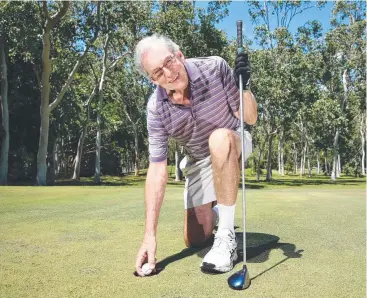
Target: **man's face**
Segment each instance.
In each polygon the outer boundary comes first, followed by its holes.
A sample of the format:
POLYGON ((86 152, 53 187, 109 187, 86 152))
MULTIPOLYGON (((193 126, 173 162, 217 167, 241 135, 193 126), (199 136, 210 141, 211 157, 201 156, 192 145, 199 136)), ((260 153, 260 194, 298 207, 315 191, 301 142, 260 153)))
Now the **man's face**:
POLYGON ((162 87, 168 90, 183 90, 187 88, 188 82, 188 78, 186 70, 183 63, 185 58, 181 52, 176 53, 175 55, 166 48, 162 46, 158 46, 147 51, 144 55, 142 59, 144 68, 147 72, 149 76, 153 83, 162 87))

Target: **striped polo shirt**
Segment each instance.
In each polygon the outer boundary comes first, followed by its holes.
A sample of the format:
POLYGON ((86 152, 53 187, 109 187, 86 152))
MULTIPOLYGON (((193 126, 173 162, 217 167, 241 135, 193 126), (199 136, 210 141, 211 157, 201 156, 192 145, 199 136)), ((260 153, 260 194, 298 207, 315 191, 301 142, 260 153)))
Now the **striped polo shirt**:
POLYGON ((147 122, 149 146, 149 158, 150 162, 161 162, 168 158, 168 138, 174 138, 179 144, 183 146, 191 157, 197 160, 203 159, 210 155, 208 141, 211 134, 216 128, 225 128, 236 130, 240 125, 240 121, 234 114, 239 108, 240 100, 239 91, 237 87, 233 76, 233 72, 225 60, 220 57, 215 56, 211 57, 186 59, 184 63, 189 78, 190 98, 190 107, 174 104, 169 99, 166 90, 158 85, 148 102, 147 109, 147 122))

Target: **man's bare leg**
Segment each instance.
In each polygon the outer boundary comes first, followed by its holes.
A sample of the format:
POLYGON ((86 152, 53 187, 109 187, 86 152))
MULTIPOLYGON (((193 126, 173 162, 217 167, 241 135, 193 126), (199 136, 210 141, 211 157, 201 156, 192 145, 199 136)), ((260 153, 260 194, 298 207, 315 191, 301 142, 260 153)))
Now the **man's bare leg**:
POLYGON ((212 206, 216 204, 216 202, 212 202, 203 205, 185 210, 184 231, 184 240, 187 247, 199 247, 204 245, 209 238, 211 238, 213 230, 216 220, 216 215, 214 210, 213 212, 212 206))
POLYGON ((205 256, 202 263, 201 268, 203 272, 227 272, 233 269, 234 263, 238 258, 237 249, 237 244, 234 229, 235 206, 237 197, 240 174, 238 160, 240 156, 241 149, 241 141, 237 133, 231 130, 222 128, 214 131, 209 138, 209 145, 212 165, 214 186, 216 194, 219 217, 218 228, 212 248, 205 256))
POLYGON ((218 205, 219 215, 219 219, 218 230, 225 228, 234 232, 234 215, 240 177, 240 171, 238 162, 241 152, 241 140, 237 133, 231 130, 222 128, 214 131, 209 139, 209 145, 211 156, 214 186, 218 205))

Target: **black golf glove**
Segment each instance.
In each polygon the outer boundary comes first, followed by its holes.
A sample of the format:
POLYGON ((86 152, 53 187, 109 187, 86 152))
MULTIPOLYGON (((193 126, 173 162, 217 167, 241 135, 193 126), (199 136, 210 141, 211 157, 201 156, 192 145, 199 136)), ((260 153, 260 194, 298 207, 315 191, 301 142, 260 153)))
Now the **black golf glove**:
POLYGON ((248 86, 250 81, 251 68, 247 53, 238 53, 235 60, 235 64, 234 75, 237 87, 239 88, 239 76, 241 73, 242 77, 243 87, 245 90, 248 86))

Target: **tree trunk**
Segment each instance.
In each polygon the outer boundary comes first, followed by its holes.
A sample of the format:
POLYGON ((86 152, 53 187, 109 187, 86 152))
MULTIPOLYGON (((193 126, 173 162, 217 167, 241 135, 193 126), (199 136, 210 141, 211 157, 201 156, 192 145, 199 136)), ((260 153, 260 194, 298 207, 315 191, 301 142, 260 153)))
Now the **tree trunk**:
POLYGON ((309 146, 310 145, 306 144, 307 155, 308 169, 308 177, 310 178, 312 175, 311 170, 312 172, 310 161, 309 150, 309 146))
POLYGON ((328 176, 329 175, 328 166, 327 159, 325 156, 325 172, 328 176))
POLYGON ((338 154, 337 167, 337 177, 338 179, 341 175, 341 165, 340 154, 338 154))
POLYGON ((271 181, 272 177, 272 166, 271 162, 272 152, 272 148, 273 134, 271 134, 269 135, 268 146, 269 146, 268 149, 267 166, 266 182, 267 181, 271 181))
POLYGON ((319 155, 319 151, 317 151, 317 174, 320 175, 320 162, 319 155))
POLYGON ((364 113, 362 113, 361 118, 361 124, 360 128, 361 142, 361 173, 364 177, 366 175, 366 171, 365 166, 366 166, 365 153, 365 137, 366 123, 364 113))
POLYGON ((297 156, 297 152, 296 148, 295 143, 293 143, 294 153, 294 171, 297 176, 298 172, 298 165, 297 156))
POLYGON ((85 123, 85 124, 79 138, 77 150, 77 153, 75 157, 74 170, 72 180, 80 180, 80 171, 82 156, 83 152, 83 148, 85 137, 87 133, 88 123, 85 123))
POLYGON ((261 160, 261 151, 260 148, 258 152, 257 163, 256 178, 257 182, 258 181, 260 180, 261 170, 260 164, 261 160))
POLYGON ((103 50, 103 59, 102 74, 100 80, 98 91, 98 99, 97 122, 97 126, 96 149, 95 172, 94 180, 98 185, 101 181, 100 178, 101 174, 100 167, 100 159, 101 137, 101 115, 103 103, 103 90, 105 79, 106 72, 107 68, 106 64, 107 62, 107 50, 110 37, 109 33, 108 35, 107 33, 106 39, 103 50))
POLYGON ((337 174, 337 164, 338 148, 337 150, 339 135, 339 130, 337 129, 334 137, 333 148, 333 163, 331 176, 331 180, 336 180, 337 174))
POLYGON ((7 72, 6 53, 5 55, 6 48, 6 44, 7 40, 5 35, 4 26, 0 30, 0 62, 1 84, 0 103, 1 107, 2 117, 2 123, 0 129, 1 152, 0 159, 0 185, 7 185, 8 166, 9 146, 10 137, 9 132, 9 121, 8 98, 8 89, 7 72))
POLYGON ((279 134, 278 152, 278 171, 279 175, 284 176, 284 149, 283 136, 281 131, 279 134))
POLYGON ((328 151, 326 148, 325 153, 325 171, 326 175, 329 175, 328 160, 328 151))
POLYGON ((98 86, 95 86, 92 92, 87 101, 86 106, 86 110, 87 117, 82 131, 79 139, 78 144, 77 153, 75 157, 74 171, 72 179, 75 180, 80 180, 80 171, 81 163, 83 152, 84 141, 88 131, 90 116, 90 104, 95 94, 97 87, 98 86))
POLYGON ((56 181, 56 157, 57 143, 57 139, 56 137, 52 145, 52 149, 50 161, 50 185, 54 185, 56 181))
MULTIPOLYGON (((49 105, 50 97, 50 83, 51 67, 50 50, 51 46, 50 37, 50 33, 53 28, 67 12, 70 2, 68 1, 62 1, 62 8, 57 13, 50 17, 48 13, 47 2, 43 2, 42 5, 44 16, 46 20, 43 26, 43 32, 42 39, 43 43, 42 60, 41 96, 40 115, 41 119, 39 143, 37 158, 37 185, 41 186, 46 185, 47 167, 47 151, 49 132, 49 121, 50 113, 57 105, 61 100, 64 94, 71 83, 77 69, 74 67, 73 71, 69 76, 67 82, 62 89, 56 100, 49 105)), ((82 55, 83 58, 86 55, 82 55)))
POLYGON ((300 174, 301 178, 303 174, 302 168, 303 170, 303 149, 302 149, 300 161, 300 174))
POLYGON ((101 182, 100 177, 101 173, 100 170, 100 158, 101 138, 101 111, 100 111, 102 108, 102 98, 104 98, 98 94, 98 98, 99 98, 98 104, 97 119, 97 127, 96 146, 96 152, 95 165, 95 169, 94 182, 98 184, 101 182))
POLYGON ((61 143, 61 149, 60 147, 61 155, 61 171, 63 172, 63 176, 65 179, 68 175, 67 159, 65 153, 65 149, 64 151, 65 145, 64 138, 62 138, 61 143))
POLYGON ((135 176, 139 176, 139 164, 140 160, 139 153, 138 132, 139 132, 138 128, 138 124, 140 120, 140 118, 136 121, 135 122, 132 120, 132 116, 130 116, 126 108, 124 110, 127 117, 131 124, 133 128, 134 136, 134 140, 135 146, 134 144, 135 156, 134 166, 135 172, 135 176))
POLYGON ((280 175, 283 176, 284 176, 284 146, 283 137, 282 140, 280 148, 280 166, 281 164, 280 171, 280 175))
POLYGON ((47 165, 46 166, 47 149, 49 133, 49 117, 50 111, 49 107, 50 85, 51 64, 50 53, 50 32, 44 29, 43 36, 43 45, 42 60, 43 68, 41 82, 41 94, 40 117, 41 121, 40 130, 39 145, 37 159, 37 185, 43 186, 46 185, 46 181, 47 165))
MULTIPOLYGON (((339 150, 338 145, 339 147, 339 140, 340 132, 338 128, 337 127, 334 139, 333 148, 334 153, 333 160, 333 170, 331 174, 331 180, 336 180, 337 177, 339 177, 338 160, 339 150)), ((344 70, 342 77, 343 87, 343 97, 340 106, 342 114, 343 112, 344 114, 344 108, 347 102, 348 93, 347 82, 347 70, 344 70)))
POLYGON ((305 154, 306 150, 304 146, 302 149, 301 157, 300 172, 300 176, 303 176, 305 173, 305 158, 306 152, 305 154))
POLYGON ((135 176, 139 176, 139 150, 138 135, 138 131, 137 127, 134 127, 134 131, 135 155, 135 176))
POLYGON ((58 142, 56 142, 55 147, 55 176, 58 177, 60 167, 59 164, 60 164, 58 150, 59 147, 58 142))
POLYGON ((281 170, 281 160, 280 156, 281 154, 281 150, 280 137, 279 139, 278 146, 278 150, 277 154, 278 153, 277 157, 278 163, 278 173, 280 176, 281 170))

